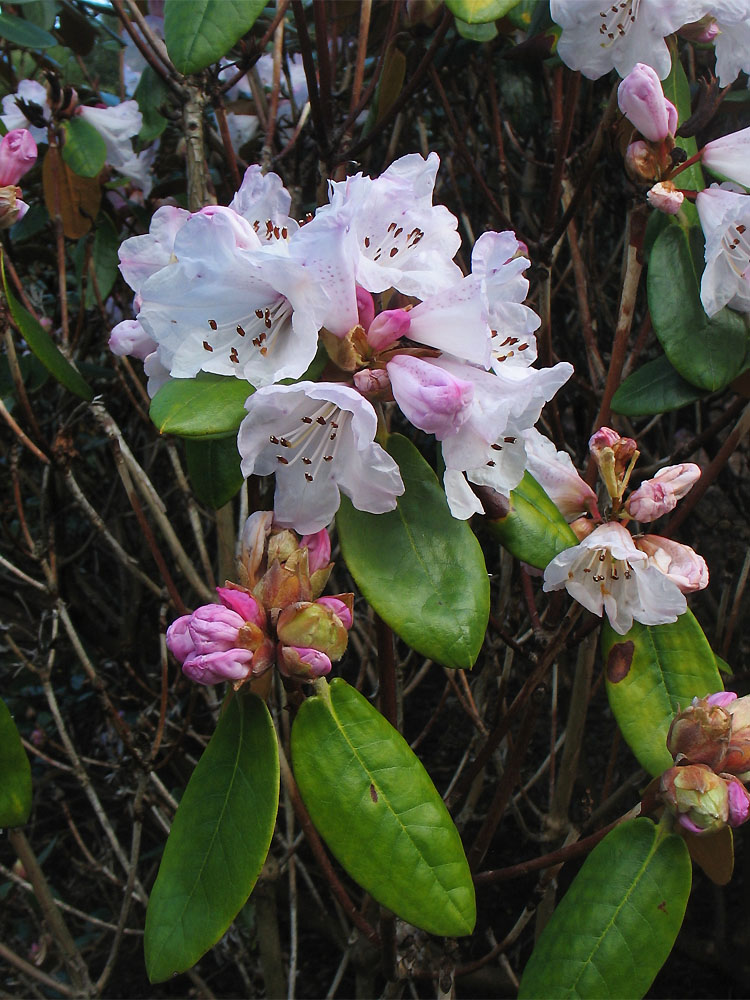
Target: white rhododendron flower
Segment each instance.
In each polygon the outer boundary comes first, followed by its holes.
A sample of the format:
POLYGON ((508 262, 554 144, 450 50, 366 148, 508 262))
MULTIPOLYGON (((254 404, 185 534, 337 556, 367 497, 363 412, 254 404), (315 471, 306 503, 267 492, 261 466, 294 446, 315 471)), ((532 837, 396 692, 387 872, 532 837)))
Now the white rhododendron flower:
POLYGON ((744 312, 750 311, 750 241, 748 234, 750 223, 750 195, 738 193, 727 186, 713 185, 707 189, 698 193, 696 204, 706 239, 705 252, 706 265, 701 280, 701 300, 707 315, 712 316, 726 306, 744 312))
POLYGON ((741 72, 750 73, 750 6, 746 0, 712 0, 709 10, 717 22, 718 31, 714 40, 716 56, 716 74, 719 79, 719 84, 723 88, 731 84, 741 72))
POLYGON ((138 134, 144 122, 136 100, 129 100, 112 107, 78 107, 75 113, 85 120, 101 135, 106 147, 106 163, 139 186, 145 195, 149 195, 153 182, 150 173, 150 168, 153 152, 149 150, 136 155, 133 149, 131 139, 138 134))
POLYGON ((600 616, 605 612, 613 629, 623 636, 636 621, 648 626, 673 622, 687 609, 686 600, 677 584, 650 562, 647 553, 639 550, 627 529, 617 522, 609 522, 599 526, 580 543, 559 553, 548 565, 544 574, 544 590, 548 592, 565 588, 572 597, 590 611, 600 616))
POLYGON ((51 109, 46 89, 43 85, 33 80, 23 80, 19 82, 17 91, 2 98, 2 105, 3 113, 0 118, 8 131, 20 128, 28 129, 37 143, 48 143, 48 131, 46 125, 34 125, 25 115, 19 102, 36 105, 41 111, 42 116, 46 122, 51 119, 51 109))
POLYGON ((672 59, 665 38, 687 23, 698 20, 705 12, 706 0, 600 0, 550 0, 551 18, 564 29, 556 47, 557 52, 564 63, 590 79, 597 79, 614 68, 624 78, 638 62, 651 66, 662 80, 668 76, 672 59))
POLYGON ((746 187, 750 187, 750 127, 722 136, 706 144, 701 152, 701 163, 713 172, 746 187))
POLYGON ((301 382, 289 386, 268 386, 251 395, 246 404, 248 414, 240 426, 238 442, 244 476, 277 474, 273 520, 302 534, 314 533, 330 523, 340 504, 339 489, 345 493, 357 509, 377 513, 395 509, 397 497, 405 491, 396 462, 374 440, 378 420, 372 405, 355 390, 341 384, 301 382))

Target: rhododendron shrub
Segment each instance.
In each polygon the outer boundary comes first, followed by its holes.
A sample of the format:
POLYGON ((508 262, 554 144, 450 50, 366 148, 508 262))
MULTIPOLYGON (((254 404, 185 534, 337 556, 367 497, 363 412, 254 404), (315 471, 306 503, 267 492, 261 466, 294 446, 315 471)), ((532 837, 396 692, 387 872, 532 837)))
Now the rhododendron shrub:
MULTIPOLYGON (((127 6, 50 1, 2 10, 0 183, 4 328, 0 410, 7 433, 2 455, 5 685, 0 710, 3 967, 16 992, 95 997, 186 994, 275 996, 484 995, 646 995, 657 973, 676 977, 707 931, 688 901, 694 864, 719 886, 729 883, 750 812, 750 762, 742 638, 748 574, 746 526, 750 270, 746 93, 750 12, 736 0, 644 0, 606 5, 582 0, 335 4, 196 4, 167 0, 127 6), (669 958, 684 919, 691 945, 669 958)), ((734 908, 721 938, 695 956, 698 969, 743 943, 744 915, 734 908)))

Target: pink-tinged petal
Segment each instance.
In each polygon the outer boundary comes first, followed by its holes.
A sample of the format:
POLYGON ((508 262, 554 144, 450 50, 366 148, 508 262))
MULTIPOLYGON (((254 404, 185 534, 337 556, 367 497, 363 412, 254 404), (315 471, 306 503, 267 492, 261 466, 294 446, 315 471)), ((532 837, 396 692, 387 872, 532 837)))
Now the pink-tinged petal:
POLYGON ((37 146, 30 132, 24 128, 9 131, 0 142, 0 186, 15 185, 26 172, 35 164, 37 157, 37 146))
POLYGON ((322 528, 321 530, 312 534, 304 535, 300 541, 300 547, 306 547, 308 550, 308 566, 311 574, 319 570, 327 567, 331 561, 331 547, 330 538, 327 528, 322 528))
POLYGON ((533 428, 524 432, 528 470, 542 487, 568 521, 574 520, 587 512, 598 513, 596 494, 581 477, 575 468, 569 454, 564 451, 558 451, 550 440, 533 428))
POLYGON ((262 628, 266 625, 265 611, 259 603, 252 595, 237 589, 226 587, 217 587, 217 592, 221 600, 227 608, 236 613, 246 622, 250 622, 262 628))
POLYGON ((703 149, 701 159, 702 164, 713 172, 738 183, 746 187, 750 186, 750 127, 725 135, 706 144, 703 149))
POLYGON ((692 462, 660 469, 653 478, 644 482, 630 495, 626 507, 631 516, 636 520, 645 521, 653 520, 674 509, 678 501, 687 494, 700 477, 701 469, 692 462))
POLYGON ((709 584, 709 572, 705 560, 690 547, 674 540, 647 534, 636 537, 635 542, 639 550, 646 554, 650 565, 657 569, 678 587, 684 594, 703 589, 709 584))
POLYGON ((226 650, 238 646, 238 633, 244 622, 243 617, 227 607, 212 604, 199 607, 192 615, 188 624, 188 630, 195 646, 196 653, 204 654, 226 650))
POLYGON ((397 309, 384 311, 375 316, 367 331, 367 340, 370 347, 373 351, 378 352, 392 346, 403 337, 410 336, 411 313, 403 309, 397 309))
POLYGON ((118 252, 120 262, 119 267, 124 279, 134 291, 138 292, 146 279, 174 260, 173 253, 175 237, 190 216, 189 211, 173 206, 160 206, 152 217, 148 234, 129 238, 122 243, 118 252))
POLYGON ((491 359, 491 332, 488 320, 488 307, 481 279, 470 275, 446 289, 424 300, 409 312, 410 327, 408 335, 411 339, 469 362, 489 368, 491 359))
POLYGON ((729 803, 728 805, 729 811, 728 822, 731 827, 736 827, 746 822, 750 816, 750 794, 744 786, 735 776, 727 778, 729 803))
MULTIPOLYGON (((638 62, 635 66, 620 83, 618 90, 618 105, 621 112, 648 141, 658 142, 666 138, 669 133, 670 117, 665 96, 658 76, 651 66, 638 62)), ((677 118, 674 106, 670 105, 673 113, 672 118, 677 118)))
POLYGON ((168 648, 181 664, 195 649, 194 644, 188 628, 192 615, 184 615, 172 622, 168 628, 166 634, 166 643, 168 648))
POLYGON ((286 676, 312 680, 318 677, 327 675, 332 667, 330 658, 324 653, 311 648, 278 645, 278 662, 279 670, 286 676))
POLYGON ((239 648, 205 654, 194 654, 188 657, 183 664, 183 673, 196 683, 208 685, 229 681, 235 682, 245 680, 251 673, 254 654, 252 650, 239 648))
POLYGON ((375 316, 375 307, 373 298, 370 292, 360 286, 356 286, 356 298, 358 313, 358 321, 365 331, 367 332, 375 316))
POLYGON ((113 327, 108 343, 111 351, 118 356, 132 356, 143 360, 155 350, 157 346, 150 336, 144 331, 139 321, 135 320, 125 320, 113 327))
POLYGON ((727 691, 721 691, 705 697, 707 704, 712 706, 724 708, 739 698, 735 692, 727 691))
POLYGON ((51 109, 45 87, 36 81, 32 80, 23 80, 19 83, 16 93, 7 95, 2 98, 2 105, 3 113, 0 118, 8 131, 25 128, 29 130, 34 140, 38 143, 48 143, 48 133, 47 126, 32 125, 25 115, 18 103, 18 99, 27 104, 36 105, 40 110, 42 118, 47 122, 51 119, 51 109))
POLYGON ((474 396, 473 382, 458 378, 425 360, 407 355, 398 355, 388 363, 387 368, 394 397, 402 411, 414 426, 434 435, 440 440, 455 433, 468 418, 470 406, 474 396))
POLYGON ((260 165, 254 164, 247 168, 240 187, 228 206, 248 222, 261 241, 271 244, 278 241, 287 241, 300 227, 289 215, 291 196, 284 186, 280 177, 273 172, 263 173, 260 165))
POLYGON ((330 609, 340 620, 346 629, 351 629, 353 622, 353 618, 352 613, 347 605, 342 601, 335 597, 322 597, 317 599, 316 603, 324 606, 330 609))
POLYGON ((666 181, 655 184, 647 193, 647 201, 653 208, 669 215, 675 215, 680 211, 685 197, 682 191, 677 190, 672 182, 666 181))

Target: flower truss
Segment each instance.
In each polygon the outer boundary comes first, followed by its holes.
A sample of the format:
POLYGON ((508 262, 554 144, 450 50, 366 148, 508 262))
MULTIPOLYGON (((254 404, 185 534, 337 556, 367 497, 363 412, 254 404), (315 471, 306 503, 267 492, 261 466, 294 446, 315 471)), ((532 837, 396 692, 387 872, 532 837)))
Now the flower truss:
POLYGON ((705 588, 708 583, 708 571, 704 560, 687 545, 652 534, 632 534, 625 525, 630 521, 648 522, 670 512, 700 477, 700 468, 690 463, 664 468, 622 501, 638 453, 635 442, 603 427, 591 438, 590 447, 611 502, 607 520, 603 521, 595 505, 585 495, 582 482, 578 490, 572 477, 559 478, 565 485, 564 493, 572 500, 572 514, 586 502, 594 517, 575 520, 572 525, 581 540, 579 544, 562 551, 548 565, 544 574, 544 591, 552 591, 565 588, 572 597, 590 611, 600 616, 605 612, 612 628, 621 635, 627 633, 635 620, 648 626, 674 622, 687 608, 685 593, 705 588))
POLYGON ((210 206, 192 214, 165 205, 154 214, 149 233, 123 242, 119 268, 134 292, 135 319, 122 321, 111 333, 111 350, 143 359, 152 396, 168 378, 190 378, 202 371, 244 379, 251 385, 238 441, 244 475, 276 475, 275 517, 278 524, 306 533, 318 531, 334 517, 342 490, 358 509, 378 513, 393 509, 404 487, 397 466, 376 441, 380 421, 376 407, 395 401, 407 420, 442 443, 447 497, 454 515, 463 518, 483 509, 470 484, 508 492, 520 482, 526 466, 526 438, 546 403, 573 373, 565 361, 545 369, 535 369, 537 316, 524 302, 528 291, 526 249, 511 232, 483 234, 472 251, 472 273, 464 277, 453 259, 460 243, 455 216, 432 200, 439 158, 405 155, 375 179, 360 174, 330 185, 330 201, 302 226, 289 217, 291 198, 276 175, 251 166, 229 207, 210 206), (322 340, 330 359, 331 382, 278 383, 304 375, 322 340))

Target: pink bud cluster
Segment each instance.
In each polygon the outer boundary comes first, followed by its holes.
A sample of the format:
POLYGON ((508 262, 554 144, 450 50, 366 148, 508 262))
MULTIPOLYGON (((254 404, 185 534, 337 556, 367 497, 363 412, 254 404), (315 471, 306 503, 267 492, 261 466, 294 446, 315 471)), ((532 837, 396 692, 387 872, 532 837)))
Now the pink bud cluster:
POLYGON ((659 77, 649 64, 637 63, 620 84, 618 90, 618 103, 620 110, 641 136, 628 145, 625 155, 625 166, 630 176, 638 183, 657 183, 648 194, 649 203, 670 215, 680 210, 685 195, 668 182, 667 176, 673 165, 670 155, 675 145, 674 138, 678 123, 678 112, 674 105, 665 97, 659 77))
POLYGON ((275 528, 271 512, 259 512, 247 519, 238 566, 241 583, 229 583, 217 589, 221 604, 205 605, 173 622, 167 631, 166 643, 188 677, 200 684, 213 684, 228 680, 236 687, 264 675, 275 663, 285 677, 310 680, 329 673, 333 662, 341 658, 347 646, 348 633, 353 621, 353 594, 319 597, 330 573, 330 539, 325 529, 300 539, 293 531, 275 528))
POLYGON ((695 698, 689 707, 675 716, 667 736, 667 744, 676 764, 663 774, 659 784, 660 798, 675 815, 680 826, 694 834, 710 833, 726 825, 736 827, 750 819, 750 795, 744 784, 750 777, 750 697, 738 698, 734 692, 719 692, 700 699, 695 698))

